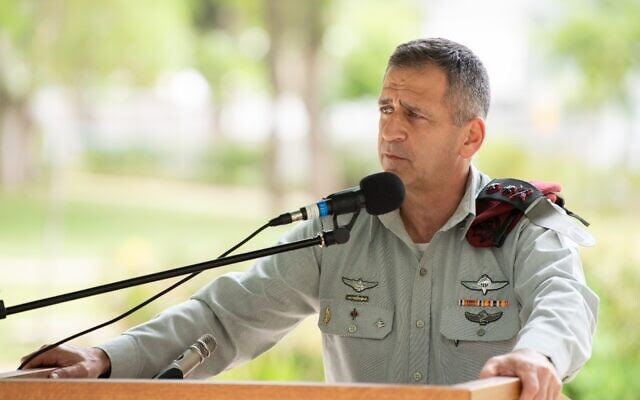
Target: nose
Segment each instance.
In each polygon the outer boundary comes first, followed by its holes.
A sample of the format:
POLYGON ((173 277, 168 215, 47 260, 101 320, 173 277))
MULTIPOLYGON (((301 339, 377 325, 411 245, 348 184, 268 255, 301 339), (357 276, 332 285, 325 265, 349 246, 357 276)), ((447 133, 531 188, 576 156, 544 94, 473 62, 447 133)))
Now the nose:
POLYGON ((406 140, 408 133, 405 124, 398 112, 393 112, 389 114, 385 114, 381 115, 380 119, 379 132, 381 139, 387 142, 400 141, 406 140))

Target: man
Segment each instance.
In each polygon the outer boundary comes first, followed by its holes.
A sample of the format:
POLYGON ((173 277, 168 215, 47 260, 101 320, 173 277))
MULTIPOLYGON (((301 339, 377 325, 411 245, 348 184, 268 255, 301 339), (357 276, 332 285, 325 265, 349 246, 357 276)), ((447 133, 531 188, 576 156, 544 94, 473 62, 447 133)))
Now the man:
MULTIPOLYGON (((232 273, 215 280, 184 303, 92 350, 62 347, 36 358, 27 367, 59 365, 52 377, 95 377, 108 372, 111 377, 151 377, 204 333, 211 333, 218 339, 217 353, 198 370, 198 376, 212 375, 253 358, 272 346, 306 316, 318 313, 318 326, 322 332, 326 377, 329 382, 384 382, 449 384, 497 375, 518 376, 523 380, 522 399, 554 399, 561 390, 561 382, 574 376, 590 355, 598 298, 586 287, 576 246, 559 234, 521 219, 500 247, 476 248, 464 238, 475 217, 475 198, 490 180, 471 165, 471 159, 483 144, 489 100, 488 75, 478 58, 466 47, 444 39, 416 40, 399 46, 389 60, 379 100, 380 117, 378 149, 381 167, 400 176, 406 187, 406 199, 400 210, 377 217, 362 213, 357 217, 348 244, 321 249, 306 249, 261 260, 248 273, 232 273)), ((297 225, 283 240, 291 241, 316 235, 329 220, 317 220, 297 225)))

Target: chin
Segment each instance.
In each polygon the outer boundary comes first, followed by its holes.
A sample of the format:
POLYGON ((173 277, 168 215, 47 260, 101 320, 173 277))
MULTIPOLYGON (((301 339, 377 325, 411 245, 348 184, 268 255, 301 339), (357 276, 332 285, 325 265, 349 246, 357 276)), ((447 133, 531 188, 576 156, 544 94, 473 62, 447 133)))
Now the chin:
POLYGON ((410 179, 409 175, 406 173, 401 169, 387 166, 383 166, 382 169, 386 172, 390 172, 398 176, 401 180, 405 186, 406 186, 408 182, 410 179))

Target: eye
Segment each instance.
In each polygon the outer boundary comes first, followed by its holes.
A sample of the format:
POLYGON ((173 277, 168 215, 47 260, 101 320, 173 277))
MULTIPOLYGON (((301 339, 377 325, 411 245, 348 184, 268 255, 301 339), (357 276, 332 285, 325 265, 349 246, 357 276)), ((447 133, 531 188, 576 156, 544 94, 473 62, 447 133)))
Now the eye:
POLYGON ((407 113, 408 116, 412 118, 420 118, 421 116, 415 112, 410 110, 408 110, 407 113))
POLYGON ((393 113, 393 107, 389 105, 385 105, 380 107, 380 112, 384 114, 390 114, 392 111, 393 113))

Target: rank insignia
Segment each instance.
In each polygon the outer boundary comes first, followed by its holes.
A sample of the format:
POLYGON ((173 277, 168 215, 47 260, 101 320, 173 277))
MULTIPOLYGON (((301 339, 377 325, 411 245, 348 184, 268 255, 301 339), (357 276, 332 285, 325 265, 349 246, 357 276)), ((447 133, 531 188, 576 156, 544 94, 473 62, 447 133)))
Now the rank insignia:
POLYGON ((461 307, 489 307, 506 308, 508 305, 508 300, 500 300, 478 299, 459 299, 457 304, 461 307))
POLYGON ((355 291, 359 293, 365 290, 373 288, 378 286, 378 282, 374 282, 366 281, 361 278, 357 279, 353 279, 342 277, 342 280, 344 284, 350 287, 355 291))
POLYGON ((331 313, 330 308, 328 305, 325 307, 323 321, 324 325, 328 325, 328 322, 329 324, 331 317, 331 313))
POLYGON ((478 314, 474 314, 469 312, 465 312, 465 316, 467 320, 472 321, 470 322, 478 323, 482 326, 486 325, 489 323, 494 322, 498 320, 502 317, 503 313, 504 312, 488 313, 484 310, 481 310, 478 314))
POLYGON ((488 275, 484 274, 476 281, 461 281, 462 285, 471 290, 477 290, 482 291, 483 295, 486 295, 486 292, 500 289, 508 285, 509 281, 495 281, 494 283, 488 275))
POLYGON ((368 302, 369 298, 368 296, 363 295, 359 295, 347 294, 345 297, 346 300, 357 302, 368 302))

